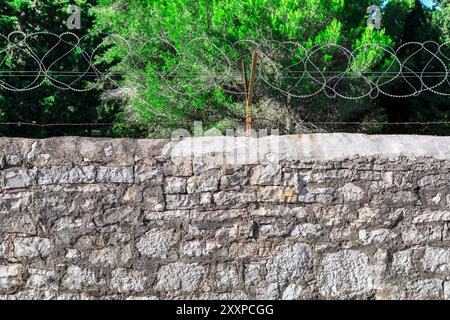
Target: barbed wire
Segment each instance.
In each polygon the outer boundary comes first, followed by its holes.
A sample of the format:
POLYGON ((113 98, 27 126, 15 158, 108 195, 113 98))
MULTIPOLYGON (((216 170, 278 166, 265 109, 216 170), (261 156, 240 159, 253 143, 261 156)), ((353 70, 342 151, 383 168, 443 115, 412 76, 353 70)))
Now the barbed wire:
POLYGON ((87 52, 83 44, 89 35, 79 37, 73 33, 56 34, 48 32, 38 32, 29 34, 14 32, 6 36, 0 34, 0 91, 22 92, 36 90, 46 83, 60 90, 83 92, 104 88, 104 82, 109 83, 108 87, 121 88, 121 79, 129 73, 113 71, 100 59, 102 53, 113 46, 123 51, 123 59, 142 72, 142 66, 164 52, 172 54, 174 62, 172 68, 164 69, 168 66, 154 66, 153 73, 173 94, 192 97, 211 89, 218 88, 230 94, 245 95, 242 84, 241 62, 249 58, 252 51, 257 51, 260 57, 257 70, 256 84, 294 98, 310 98, 321 94, 331 98, 340 98, 352 100, 367 98, 376 98, 381 95, 396 98, 415 97, 425 92, 443 96, 450 96, 450 53, 449 43, 440 44, 432 41, 406 43, 395 49, 386 45, 371 43, 352 49, 333 43, 319 44, 307 47, 293 41, 283 42, 268 40, 258 42, 251 40, 232 42, 226 40, 213 42, 205 37, 192 39, 177 47, 164 38, 155 38, 144 41, 140 39, 126 39, 118 35, 103 35, 103 42, 95 47, 91 52, 87 52), (71 59, 74 54, 79 60, 78 70, 63 70, 65 59, 71 59), (35 64, 36 70, 15 70, 11 61, 27 61, 27 67, 35 64), (134 56, 134 50, 137 46, 141 48, 147 46, 153 50, 148 57, 134 56), (41 43, 44 38, 49 48, 44 52, 37 52, 32 43, 41 43), (419 58, 423 61, 421 70, 411 70, 410 60, 419 58), (339 61, 345 66, 339 70, 328 70, 328 61, 339 61), (380 70, 368 70, 367 65, 376 62, 380 65, 384 62, 384 68, 380 70), (389 91, 401 84, 407 91, 401 94, 389 91))

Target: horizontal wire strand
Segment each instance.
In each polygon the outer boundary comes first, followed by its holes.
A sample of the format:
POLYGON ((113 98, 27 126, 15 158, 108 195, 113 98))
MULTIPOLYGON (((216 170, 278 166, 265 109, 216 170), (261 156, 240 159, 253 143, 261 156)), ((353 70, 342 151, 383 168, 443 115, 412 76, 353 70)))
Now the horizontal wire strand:
MULTIPOLYGON (((348 125, 450 125, 450 121, 421 122, 348 122, 328 121, 323 122, 302 122, 302 124, 307 125, 333 125, 337 124, 348 125)), ((150 126, 146 124, 144 125, 133 124, 131 123, 119 123, 121 122, 113 123, 56 123, 42 124, 26 122, 0 122, 0 125, 5 126, 28 126, 43 127, 66 126, 112 126, 121 125, 144 126, 150 126)))

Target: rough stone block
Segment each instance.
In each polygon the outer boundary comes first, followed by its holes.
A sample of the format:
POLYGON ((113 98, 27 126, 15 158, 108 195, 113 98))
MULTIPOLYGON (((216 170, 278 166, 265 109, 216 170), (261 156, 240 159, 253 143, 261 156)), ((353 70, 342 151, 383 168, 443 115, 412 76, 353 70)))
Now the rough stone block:
POLYGON ((220 176, 218 172, 214 171, 212 172, 208 172, 208 175, 194 176, 188 179, 187 184, 187 193, 196 193, 214 191, 218 190, 220 176))
POLYGON ((27 238, 20 238, 14 239, 14 257, 20 259, 30 259, 39 257, 40 258, 44 258, 48 256, 50 252, 51 245, 50 244, 50 240, 46 238, 34 237, 27 238))
POLYGON ((362 229, 364 230, 359 230, 359 240, 360 240, 362 244, 366 245, 375 244, 384 244, 394 240, 398 235, 394 232, 392 232, 388 229, 366 230, 362 229))
POLYGON ((250 190, 245 190, 240 192, 226 191, 221 191, 213 194, 215 204, 220 207, 237 208, 247 207, 251 203, 256 202, 257 198, 256 191, 250 190))
POLYGON ((193 240, 183 243, 182 250, 183 254, 188 257, 198 257, 207 256, 211 254, 217 249, 218 249, 222 246, 221 245, 215 241, 208 241, 193 240))
POLYGON ((176 195, 167 195, 166 198, 166 207, 168 210, 193 209, 198 206, 193 195, 183 194, 178 194, 176 195))
POLYGON ((365 193, 363 189, 362 188, 351 183, 347 183, 341 188, 337 190, 337 194, 343 198, 343 202, 348 203, 361 201, 364 197, 365 193))
POLYGON ((281 166, 273 163, 271 163, 264 165, 259 165, 254 168, 250 181, 251 185, 264 185, 268 186, 272 185, 273 186, 281 184, 281 166))
POLYGON ((239 172, 234 174, 222 176, 220 180, 220 185, 221 189, 229 189, 238 187, 248 185, 250 180, 247 174, 248 173, 246 173, 239 172))
POLYGON ((438 242, 442 239, 443 235, 443 229, 441 226, 431 225, 416 225, 412 224, 414 225, 409 226, 403 230, 401 235, 403 242, 407 245, 416 245, 429 243, 438 242))
POLYGON ((0 212, 0 232, 11 233, 18 233, 27 234, 31 235, 36 234, 36 224, 32 219, 29 213, 23 212, 18 213, 11 211, 10 213, 4 212, 0 212))
POLYGON ((444 293, 443 291, 444 299, 446 300, 450 300, 450 281, 445 281, 444 284, 444 293))
POLYGON ((137 208, 128 206, 119 207, 115 208, 107 209, 103 211, 98 211, 94 213, 94 222, 96 226, 103 227, 114 224, 120 224, 127 223, 136 225, 140 224, 141 215, 141 211, 137 208))
POLYGON ((258 188, 258 200, 262 202, 287 203, 293 203, 297 202, 298 198, 298 193, 296 189, 291 187, 271 186, 267 187, 262 187, 258 188))
POLYGON ((161 185, 163 184, 163 176, 162 171, 158 168, 149 167, 141 166, 136 166, 135 169, 135 183, 137 184, 150 186, 161 185))
POLYGON ((177 234, 174 229, 162 230, 154 228, 150 230, 140 237, 136 244, 137 249, 142 255, 152 257, 166 258, 170 254, 170 250, 177 242, 178 238, 177 234))
POLYGON ((422 262, 423 268, 426 272, 445 273, 450 272, 450 248, 446 248, 426 247, 422 262))
POLYGON ((430 210, 426 210, 425 212, 418 214, 416 212, 416 216, 413 219, 413 223, 418 224, 426 223, 439 222, 446 222, 450 221, 450 210, 438 210, 434 211, 430 210))
POLYGON ((232 289, 239 284, 239 277, 236 265, 224 264, 220 264, 216 267, 215 274, 215 287, 217 291, 224 291, 232 289))
POLYGON ((296 190, 301 190, 305 183, 303 179, 298 172, 284 172, 283 174, 282 185, 286 187, 292 187, 298 189, 296 190))
POLYGON ((144 209, 148 210, 157 211, 163 211, 165 208, 165 204, 162 186, 156 186, 154 187, 149 187, 145 189, 144 190, 142 194, 143 200, 142 204, 143 204, 144 209))
POLYGON ((312 256, 311 250, 308 245, 300 244, 293 244, 291 245, 283 245, 276 248, 272 258, 268 261, 267 266, 268 273, 267 274, 267 281, 274 283, 283 283, 297 279, 305 280, 309 274, 309 266, 312 256))
POLYGON ((206 284, 205 282, 208 270, 207 268, 197 263, 190 263, 177 262, 165 265, 160 268, 157 274, 156 284, 154 289, 158 291, 167 292, 179 291, 184 292, 192 292, 201 289, 206 284))
POLYGON ((294 283, 290 283, 283 291, 281 299, 284 300, 292 300, 309 299, 312 295, 311 289, 302 286, 294 283))
POLYGON ((367 255, 361 252, 352 250, 345 250, 338 252, 325 255, 320 265, 320 270, 318 273, 318 284, 319 292, 323 298, 339 298, 341 299, 350 297, 365 296, 372 293, 374 289, 373 283, 370 275, 369 262, 367 255))
POLYGON ((296 238, 303 239, 315 239, 321 236, 322 234, 322 226, 319 224, 304 223, 302 224, 297 225, 292 229, 291 236, 292 236, 296 238))
POLYGON ((26 188, 32 186, 33 182, 35 178, 36 172, 35 170, 13 169, 8 169, 3 171, 1 176, 3 181, 0 181, 0 185, 5 189, 11 189, 26 188))
POLYGON ((244 266, 244 282, 246 287, 250 289, 256 287, 266 286, 265 285, 265 278, 263 275, 264 271, 264 267, 265 261, 263 261, 259 263, 250 263, 244 266))
POLYGON ((9 265, 0 265, 0 293, 7 293, 17 288, 20 284, 20 279, 22 271, 22 266, 19 264, 13 264, 9 265))
POLYGON ((46 290, 50 287, 51 287, 55 280, 56 276, 55 272, 46 270, 43 270, 31 268, 29 270, 28 268, 29 277, 26 283, 26 287, 36 289, 41 289, 46 290))
POLYGON ((37 173, 38 183, 40 185, 63 184, 86 183, 91 183, 95 182, 97 171, 96 167, 91 165, 92 166, 85 166, 72 168, 70 167, 56 166, 49 168, 39 169, 37 173))
POLYGON ((129 270, 123 268, 119 268, 112 271, 112 276, 110 285, 111 289, 120 293, 136 293, 144 291, 146 286, 147 278, 144 272, 133 270, 129 271, 129 270))
POLYGON ((186 178, 178 177, 167 177, 165 180, 164 188, 164 192, 167 194, 176 194, 180 193, 183 194, 187 192, 187 180, 186 178))
POLYGON ((92 251, 89 256, 89 263, 94 266, 97 266, 107 268, 114 268, 118 266, 123 266, 129 263, 132 259, 132 249, 131 245, 123 245, 125 246, 105 247, 107 248, 97 249, 92 251))
POLYGON ((96 182, 101 183, 134 183, 134 171, 132 167, 104 167, 102 166, 98 168, 98 173, 96 178, 96 182))
POLYGON ((413 300, 438 300, 442 299, 442 295, 443 281, 440 279, 420 279, 416 281, 412 281, 407 284, 408 299, 413 300))
POLYGON ((62 280, 62 285, 66 288, 70 290, 78 291, 85 290, 90 290, 95 289, 96 286, 102 285, 105 281, 98 280, 94 272, 91 270, 79 267, 79 266, 72 265, 67 268, 66 273, 62 280))
POLYGON ((392 266, 391 268, 393 273, 401 276, 408 275, 414 272, 415 268, 412 261, 413 251, 414 250, 408 249, 406 250, 400 251, 393 254, 392 262, 392 266))

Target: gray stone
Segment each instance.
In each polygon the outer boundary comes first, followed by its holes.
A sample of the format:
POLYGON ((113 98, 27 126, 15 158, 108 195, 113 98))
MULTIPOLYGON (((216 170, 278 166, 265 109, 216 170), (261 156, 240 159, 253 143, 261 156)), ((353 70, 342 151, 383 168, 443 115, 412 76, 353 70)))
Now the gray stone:
POLYGON ((426 210, 425 212, 415 216, 413 219, 413 223, 418 224, 434 222, 446 222, 450 221, 450 212, 449 210, 443 211, 445 210, 435 210, 437 211, 426 210))
POLYGON ((33 143, 30 150, 27 154, 27 159, 29 163, 33 163, 36 159, 36 148, 37 148, 39 143, 37 141, 33 143))
POLYGON ((379 287, 377 287, 377 291, 375 297, 376 300, 405 300, 407 299, 407 295, 406 288, 400 285, 399 286, 397 282, 386 282, 388 281, 381 283, 379 287))
POLYGON ((2 185, 4 189, 13 189, 30 187, 33 183, 35 176, 35 171, 19 169, 9 169, 3 171, 2 175, 3 177, 3 181, 0 185, 2 185))
POLYGON ((165 176, 170 176, 185 177, 189 177, 193 175, 193 167, 192 163, 190 159, 182 158, 176 158, 171 160, 175 162, 165 162, 163 165, 163 169, 165 176))
POLYGON ((354 202, 361 201, 364 197, 365 193, 363 189, 351 183, 347 183, 341 188, 337 190, 338 195, 340 195, 343 197, 343 201, 346 202, 354 202))
POLYGON ((255 298, 258 300, 279 300, 280 298, 280 288, 278 284, 276 283, 270 283, 265 287, 259 287, 255 288, 255 298))
POLYGON ((132 260, 132 249, 130 245, 126 245, 123 246, 108 247, 92 251, 89 256, 89 263, 94 266, 98 266, 112 268, 125 265, 132 260))
POLYGON ((445 281, 444 284, 444 290, 443 295, 444 293, 444 299, 446 300, 450 300, 450 281, 445 281))
POLYGON ((251 185, 268 185, 266 186, 275 185, 281 185, 281 168, 278 164, 270 163, 265 165, 259 165, 254 168, 250 181, 251 185))
POLYGON ((201 289, 205 284, 205 280, 207 277, 207 268, 196 263, 189 263, 177 262, 162 266, 157 273, 157 278, 155 288, 155 290, 165 292, 181 291, 182 292, 191 292, 201 289))
POLYGON ((27 287, 35 289, 44 289, 44 290, 50 287, 54 281, 55 279, 55 274, 53 271, 34 269, 30 269, 28 271, 29 273, 29 277, 26 283, 26 287, 27 287))
POLYGON ((133 270, 133 272, 123 268, 119 268, 112 271, 112 276, 110 285, 111 289, 120 293, 142 292, 145 288, 147 280, 147 278, 143 272, 133 270))
POLYGON ((394 274, 403 275, 408 275, 414 272, 414 267, 412 261, 412 256, 413 252, 411 249, 407 249, 393 254, 392 265, 391 269, 394 274))
POLYGON ((256 287, 260 286, 264 286, 263 268, 262 263, 251 263, 245 266, 245 272, 244 276, 245 286, 250 289, 256 287))
POLYGON ((238 272, 236 266, 232 265, 224 264, 219 264, 216 269, 215 274, 215 284, 216 290, 220 291, 224 291, 235 288, 239 283, 239 277, 238 272))
POLYGON ((0 213, 0 232, 11 233, 18 233, 27 234, 31 235, 36 234, 36 225, 29 214, 20 212, 21 213, 13 213, 11 210, 11 213, 7 214, 0 213))
POLYGON ((197 193, 202 192, 215 191, 218 189, 220 176, 219 176, 218 172, 211 172, 213 173, 208 172, 208 175, 200 176, 194 176, 188 179, 187 184, 187 192, 190 193, 197 193))
POLYGON ((72 265, 67 268, 66 273, 62 280, 62 285, 66 288, 70 290, 78 290, 76 291, 85 290, 91 288, 97 284, 99 284, 96 278, 95 273, 91 270, 79 267, 79 266, 72 265))
POLYGON ((298 194, 295 188, 289 187, 273 186, 268 187, 258 187, 258 200, 262 202, 287 203, 292 203, 297 202, 298 198, 298 194))
MULTIPOLYGON (((418 199, 418 195, 414 192, 410 191, 400 191, 391 195, 390 200, 391 200, 393 205, 400 206, 410 205, 415 203, 418 199)), ((386 199, 389 200, 389 199, 390 198, 386 199)))
POLYGON ((132 167, 104 167, 102 166, 98 168, 97 178, 96 176, 96 182, 103 183, 134 183, 134 171, 132 167))
POLYGON ((0 169, 4 169, 6 166, 6 155, 2 153, 0 155, 0 169))
POLYGON ((14 239, 14 257, 19 259, 23 258, 30 259, 38 257, 43 258, 47 257, 50 252, 50 240, 45 238, 33 237, 28 238, 20 238, 14 239))
POLYGON ((67 248, 65 257, 68 259, 75 260, 79 259, 81 256, 81 254, 79 250, 75 249, 68 249, 67 248))
POLYGON ((419 187, 434 186, 439 186, 446 182, 442 181, 441 177, 437 175, 428 175, 426 176, 425 176, 419 180, 418 180, 417 184, 419 187))
POLYGON ((299 202, 312 203, 316 203, 314 202, 329 204, 333 201, 334 198, 335 188, 331 187, 318 187, 310 189, 308 187, 304 187, 300 192, 298 198, 299 202))
POLYGON ((299 190, 304 186, 304 182, 301 178, 298 172, 284 172, 283 175, 282 185, 288 187, 293 187, 299 190))
POLYGON ((197 207, 197 205, 195 199, 192 195, 184 194, 178 194, 174 195, 167 195, 166 198, 166 208, 169 210, 192 209, 196 207, 197 207))
MULTIPOLYGON (((266 239, 273 238, 284 237, 288 235, 292 227, 291 224, 283 223, 276 223, 274 224, 260 224, 257 233, 258 239, 266 239)), ((249 234, 249 237, 253 236, 253 232, 252 234, 249 234)))
POLYGON ((151 257, 155 257, 166 258, 169 254, 170 250, 177 242, 177 235, 174 229, 162 230, 155 228, 150 230, 142 236, 138 240, 136 245, 137 249, 142 255, 151 257))
POLYGON ((430 272, 442 273, 446 273, 450 271, 450 248, 444 248, 426 247, 425 252, 423 258, 423 270, 430 272))
POLYGON ((440 279, 418 279, 420 280, 409 282, 407 285, 408 299, 413 300, 433 300, 442 299, 442 294, 441 294, 443 286, 443 281, 440 279))
POLYGON ((189 257, 197 257, 206 256, 213 253, 214 251, 215 250, 221 248, 221 247, 222 246, 215 241, 211 240, 207 241, 193 240, 192 241, 188 241, 184 243, 182 247, 183 249, 183 254, 189 257))
POLYGON ((133 207, 125 206, 126 207, 121 207, 109 209, 103 211, 96 212, 94 215, 94 222, 97 226, 104 227, 113 224, 128 223, 135 224, 139 224, 140 213, 139 209, 133 207))
POLYGON ((314 239, 320 237, 322 234, 322 226, 318 224, 305 223, 297 225, 292 229, 291 236, 296 237, 303 239, 314 239))
POLYGON ((178 177, 168 177, 165 179, 164 190, 165 194, 169 194, 186 193, 187 191, 187 180, 186 178, 178 177))
POLYGON ((104 153, 106 157, 111 157, 114 153, 114 147, 111 145, 108 146, 104 148, 104 153))
POLYGON ((163 190, 161 186, 154 186, 152 187, 148 187, 144 190, 142 194, 143 200, 143 206, 146 210, 159 211, 164 211, 166 205, 164 199, 163 190))
POLYGON ((163 183, 163 175, 161 171, 157 168, 148 167, 140 166, 136 166, 135 171, 135 183, 149 186, 162 185, 163 183))
POLYGON ((332 179, 337 179, 348 180, 354 176, 354 173, 350 170, 345 169, 341 170, 331 170, 320 172, 315 173, 310 176, 308 180, 310 182, 318 183, 322 183, 330 181, 332 179))
POLYGON ((245 191, 236 192, 230 191, 222 191, 213 194, 215 204, 220 207, 238 208, 247 207, 251 203, 256 202, 257 198, 256 192, 252 190, 252 191, 247 190, 245 191))
POLYGON ((290 283, 284 290, 282 294, 282 300, 298 300, 304 298, 310 293, 306 290, 301 286, 294 283, 290 283))
POLYGON ((369 264, 367 255, 358 251, 350 250, 344 250, 339 252, 325 255, 321 262, 320 269, 318 273, 318 286, 320 295, 325 298, 337 298, 341 299, 350 297, 365 296, 373 292, 374 288, 369 269, 369 264))
POLYGON ((84 183, 91 183, 95 182, 97 172, 96 167, 92 166, 88 166, 78 167, 73 168, 60 166, 55 166, 50 168, 46 168, 38 170, 37 176, 39 185, 63 184, 84 183))
POLYGON ((373 243, 377 244, 381 244, 389 242, 394 240, 398 235, 395 233, 387 229, 378 229, 376 230, 360 230, 359 233, 359 238, 362 244, 367 245, 369 245, 373 243))
POLYGON ((251 215, 257 217, 273 217, 287 219, 294 218, 298 221, 305 221, 310 214, 304 207, 298 206, 292 207, 288 207, 284 205, 271 205, 269 206, 262 206, 259 208, 251 211, 251 215))
POLYGON ((267 268, 268 272, 267 277, 267 281, 271 282, 280 283, 291 281, 297 279, 306 279, 309 273, 309 266, 312 254, 309 246, 302 244, 293 244, 291 245, 283 245, 276 248, 271 259, 268 261, 267 268))
POLYGON ((20 277, 22 270, 22 266, 18 264, 12 264, 10 265, 0 265, 0 293, 7 293, 12 290, 16 289, 20 284, 20 277))
POLYGON ((247 174, 248 173, 237 172, 239 173, 234 173, 236 174, 222 176, 220 180, 220 186, 222 189, 226 189, 238 187, 246 185, 248 185, 250 180, 247 174))
POLYGON ((402 239, 404 243, 408 245, 412 245, 425 244, 432 241, 436 241, 442 238, 442 231, 440 226, 428 226, 422 227, 415 225, 411 225, 410 227, 405 229, 402 233, 402 239))

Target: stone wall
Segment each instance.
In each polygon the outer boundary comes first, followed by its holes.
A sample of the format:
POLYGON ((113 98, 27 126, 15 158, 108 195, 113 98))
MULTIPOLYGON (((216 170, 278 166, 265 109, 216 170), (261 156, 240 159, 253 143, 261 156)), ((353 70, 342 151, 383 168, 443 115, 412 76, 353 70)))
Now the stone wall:
POLYGON ((232 299, 450 299, 450 138, 426 137, 340 135, 281 136, 274 157, 274 150, 264 151, 257 160, 244 163, 216 160, 225 140, 231 142, 228 146, 234 153, 246 140, 250 146, 263 145, 264 139, 221 138, 187 139, 179 142, 164 140, 126 140, 58 138, 44 140, 0 139, 0 299, 171 299, 175 298, 232 299), (205 144, 200 154, 175 152, 197 144, 201 139, 205 144))

